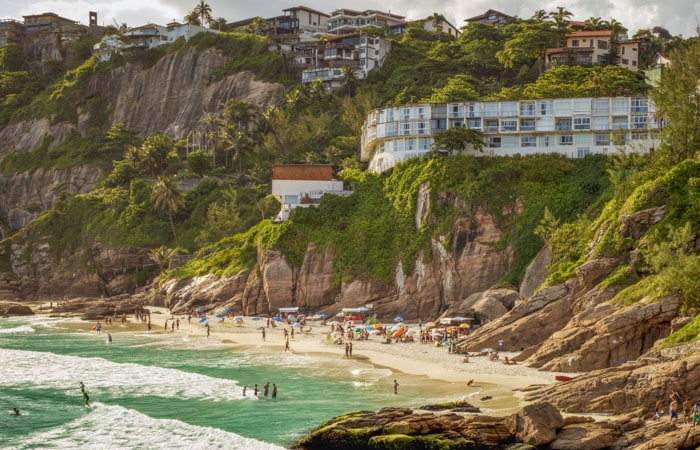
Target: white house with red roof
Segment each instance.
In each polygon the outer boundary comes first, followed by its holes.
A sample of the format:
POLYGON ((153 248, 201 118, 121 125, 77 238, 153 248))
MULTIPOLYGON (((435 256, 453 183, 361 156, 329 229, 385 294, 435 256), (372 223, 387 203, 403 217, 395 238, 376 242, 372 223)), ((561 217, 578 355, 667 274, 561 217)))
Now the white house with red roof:
POLYGON ((333 165, 274 165, 273 169, 272 184, 272 193, 283 206, 274 221, 280 222, 288 220, 291 213, 297 207, 317 206, 324 194, 347 196, 352 192, 343 190, 343 182, 333 178, 333 165))
MULTIPOLYGON (((602 63, 606 54, 609 52, 613 34, 613 30, 583 30, 567 34, 565 47, 547 49, 546 57, 548 66, 553 63, 568 64, 593 65, 602 63)), ((634 70, 639 70, 639 40, 629 40, 626 34, 619 34, 614 42, 617 46, 620 58, 618 65, 634 70)))

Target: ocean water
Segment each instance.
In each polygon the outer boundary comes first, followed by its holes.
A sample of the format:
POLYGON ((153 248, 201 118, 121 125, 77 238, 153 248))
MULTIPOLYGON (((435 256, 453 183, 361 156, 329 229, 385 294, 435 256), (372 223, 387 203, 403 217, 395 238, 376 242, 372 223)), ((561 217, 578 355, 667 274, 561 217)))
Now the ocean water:
POLYGON ((75 319, 36 317, 0 319, 0 449, 75 449, 80 448, 157 449, 164 448, 274 449, 288 447, 313 427, 334 416, 355 410, 377 410, 386 406, 417 406, 456 399, 457 387, 445 382, 427 386, 425 380, 401 374, 400 395, 393 395, 392 382, 396 375, 391 370, 356 361, 317 355, 294 354, 260 349, 236 350, 232 345, 178 333, 126 333, 116 324, 108 328, 114 340, 108 344, 105 332, 98 334, 89 330, 89 324, 75 319), (278 398, 262 397, 262 386, 267 381, 278 385, 278 398), (90 396, 90 407, 84 406, 79 384, 82 380, 90 396), (261 391, 258 399, 252 396, 252 387, 256 382, 261 391), (15 406, 21 411, 20 417, 10 414, 15 406), (243 396, 243 385, 248 387, 247 395, 243 396))

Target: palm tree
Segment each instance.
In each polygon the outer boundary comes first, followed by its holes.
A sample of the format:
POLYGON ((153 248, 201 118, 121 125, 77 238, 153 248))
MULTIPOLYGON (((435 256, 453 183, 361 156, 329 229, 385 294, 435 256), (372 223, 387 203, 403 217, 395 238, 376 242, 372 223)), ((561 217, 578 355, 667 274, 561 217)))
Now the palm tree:
POLYGON ((532 17, 533 20, 538 23, 542 23, 543 22, 549 18, 549 13, 541 9, 536 11, 535 12, 532 17))
POLYGON ((593 31, 603 30, 605 26, 605 21, 604 21, 599 17, 590 17, 586 22, 585 29, 593 31))
POLYGON ((210 6, 204 0, 200 0, 199 4, 196 5, 193 11, 199 17, 200 21, 200 25, 204 25, 205 22, 209 24, 213 21, 212 10, 210 6))
POLYGON ((433 28, 433 32, 437 34, 438 34, 438 39, 439 41, 442 33, 442 25, 445 20, 446 20, 444 16, 443 15, 436 12, 435 12, 430 16, 427 18, 431 20, 431 21, 433 28))
POLYGON ((349 65, 345 65, 341 67, 341 74, 344 86, 346 86, 348 93, 351 97, 353 93, 353 88, 357 81, 357 77, 355 73, 355 69, 349 65))
POLYGON ((172 175, 158 177, 160 178, 153 186, 151 194, 151 198, 156 208, 167 210, 171 227, 177 247, 180 246, 175 229, 172 214, 185 205, 185 198, 184 194, 180 189, 172 175))
POLYGON ((196 10, 193 10, 189 12, 184 16, 184 20, 187 24, 192 25, 201 25, 201 23, 198 14, 196 10))
POLYGON ((150 250, 148 255, 159 267, 161 273, 165 268, 169 268, 172 259, 176 254, 178 250, 169 248, 161 246, 158 248, 150 250))

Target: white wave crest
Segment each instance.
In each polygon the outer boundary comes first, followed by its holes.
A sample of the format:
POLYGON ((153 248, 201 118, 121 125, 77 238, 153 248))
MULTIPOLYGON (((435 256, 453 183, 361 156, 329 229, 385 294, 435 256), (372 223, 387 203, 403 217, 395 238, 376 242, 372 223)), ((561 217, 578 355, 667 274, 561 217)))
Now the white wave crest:
POLYGON ((0 334, 19 334, 34 333, 35 331, 36 330, 32 327, 27 325, 24 325, 12 328, 0 329, 0 334))

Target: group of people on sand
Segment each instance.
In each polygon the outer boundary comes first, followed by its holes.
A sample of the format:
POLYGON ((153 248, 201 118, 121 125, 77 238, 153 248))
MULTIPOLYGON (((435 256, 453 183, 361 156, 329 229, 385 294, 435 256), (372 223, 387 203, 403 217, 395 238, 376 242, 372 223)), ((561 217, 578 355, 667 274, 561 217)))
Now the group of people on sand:
MULTIPOLYGON (((270 393, 270 383, 268 380, 263 387, 263 396, 267 398, 270 393)), ((271 398, 277 398, 278 392, 277 385, 273 383, 271 390, 271 398)), ((253 390, 253 396, 258 398, 259 393, 258 384, 255 384, 253 390)), ((243 387, 242 395, 245 397, 248 391, 247 386, 243 387)))
MULTIPOLYGON (((691 423, 694 427, 700 420, 700 406, 697 402, 693 403, 688 396, 681 404, 681 396, 675 389, 670 395, 670 400, 668 412, 671 421, 674 422, 678 420, 681 408, 683 412, 683 423, 691 423)), ((663 399, 659 399, 656 403, 655 408, 655 417, 658 421, 664 414, 664 403, 663 399)))

